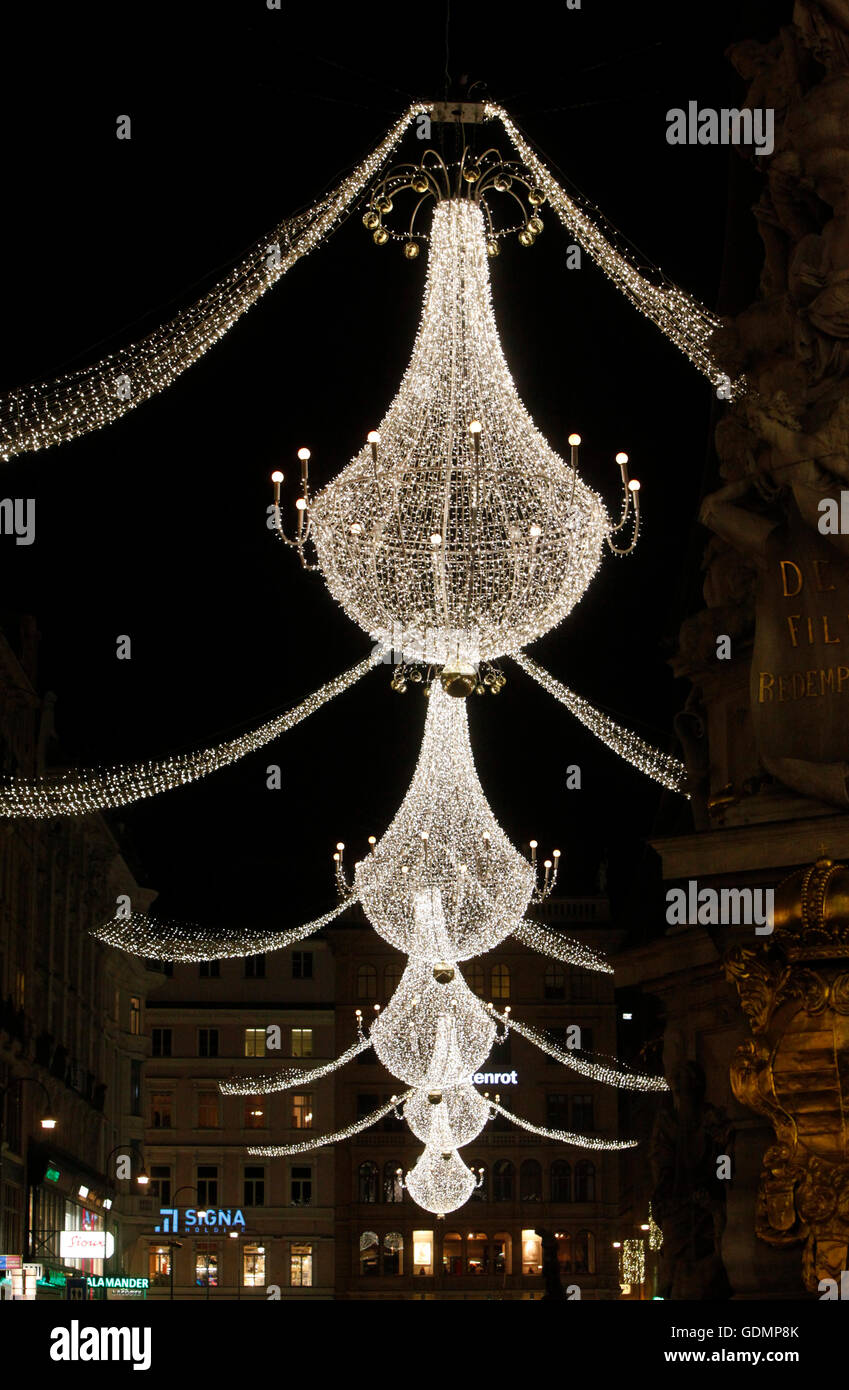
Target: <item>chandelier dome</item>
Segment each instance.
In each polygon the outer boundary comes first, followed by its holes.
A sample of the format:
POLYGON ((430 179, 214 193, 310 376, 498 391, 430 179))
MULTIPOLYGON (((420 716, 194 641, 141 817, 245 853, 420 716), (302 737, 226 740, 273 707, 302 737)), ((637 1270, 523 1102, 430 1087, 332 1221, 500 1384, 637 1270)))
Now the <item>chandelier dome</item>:
POLYGON ((478 204, 453 197, 435 207, 422 316, 412 356, 398 392, 370 442, 311 502, 310 519, 319 566, 331 591, 348 615, 375 639, 402 648, 406 659, 443 663, 456 655, 477 663, 517 651, 562 621, 583 595, 596 571, 611 524, 602 501, 548 445, 520 400, 501 348, 492 305, 484 217, 478 204))

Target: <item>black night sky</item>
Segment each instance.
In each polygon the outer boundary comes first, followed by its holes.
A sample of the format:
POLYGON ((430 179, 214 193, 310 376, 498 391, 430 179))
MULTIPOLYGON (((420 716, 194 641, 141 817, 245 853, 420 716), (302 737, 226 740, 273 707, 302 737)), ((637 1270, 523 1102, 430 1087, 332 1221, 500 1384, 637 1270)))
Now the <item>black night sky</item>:
MULTIPOLYGON (((760 250, 750 209, 759 184, 749 165, 729 148, 669 147, 665 111, 693 100, 716 108, 740 103, 744 88, 724 54, 735 39, 770 36, 791 17, 789 3, 641 6, 600 0, 507 8, 455 3, 436 5, 266 7, 265 0, 230 0, 217 6, 33 7, 4 34, 3 388, 71 371, 140 336, 196 298, 282 217, 308 205, 361 159, 413 99, 441 98, 477 81, 508 109, 560 178, 589 197, 647 258, 712 307, 734 313, 755 295, 760 250), (115 140, 116 116, 132 115, 132 141, 115 140)), ((296 265, 220 344, 164 394, 96 435, 3 465, 2 496, 36 498, 36 543, 27 549, 0 538, 0 620, 14 641, 14 614, 34 613, 42 634, 39 687, 56 691, 62 761, 128 762, 211 743, 291 705, 366 654, 370 643, 265 527, 272 467, 294 476, 294 451, 309 443, 317 487, 347 463, 394 395, 413 342, 426 266, 374 245, 357 211, 327 244, 296 265), (132 636, 132 661, 115 659, 117 634, 132 636)), ((511 240, 492 269, 496 316, 520 394, 548 439, 562 454, 571 429, 583 434, 582 475, 618 507, 613 452, 626 448, 643 486, 645 525, 636 557, 607 560, 576 613, 532 651, 555 675, 663 747, 671 748, 671 719, 687 695, 667 664, 681 619, 700 605, 698 499, 717 482, 711 440, 716 404, 711 387, 592 267, 566 271, 567 237, 549 210, 544 234, 530 251, 511 240)), ((333 906, 331 851, 340 836, 355 850, 390 821, 412 774, 426 708, 420 693, 392 694, 384 667, 266 751, 203 782, 120 812, 141 881, 161 892, 156 911, 175 918, 288 926, 333 906), (266 789, 267 763, 281 764, 283 791, 266 789)), ((657 867, 647 839, 689 825, 686 806, 616 760, 509 662, 500 696, 471 702, 472 738, 485 791, 512 840, 561 846, 570 890, 592 889, 601 855, 609 855, 615 908, 637 935, 653 928, 657 867), (567 764, 583 767, 583 790, 566 791, 567 764)))

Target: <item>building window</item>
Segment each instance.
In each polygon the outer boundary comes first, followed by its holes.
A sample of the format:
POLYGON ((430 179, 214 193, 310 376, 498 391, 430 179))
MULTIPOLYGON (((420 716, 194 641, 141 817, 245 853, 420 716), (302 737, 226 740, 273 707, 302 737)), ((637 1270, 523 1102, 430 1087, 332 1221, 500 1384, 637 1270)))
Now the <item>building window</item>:
POLYGON ((596 1202, 596 1192, 595 1169, 593 1162, 584 1160, 575 1164, 575 1202, 596 1202))
POLYGON ((263 1099, 257 1096, 245 1097, 244 1110, 244 1129, 256 1129, 265 1127, 267 1123, 263 1099))
POLYGON ((592 1095, 582 1094, 573 1097, 572 1123, 575 1129, 580 1132, 592 1131, 594 1126, 593 1099, 592 1095))
POLYGON ((546 966, 544 977, 544 999, 549 1000, 564 1000, 566 993, 566 979, 565 972, 559 964, 552 963, 546 966))
POLYGON ((257 1245, 248 1245, 243 1248, 242 1261, 242 1279, 244 1287, 264 1287, 266 1281, 265 1276, 265 1248, 257 1245))
POLYGON ((170 1129, 173 1123, 172 1116, 173 1094, 163 1092, 153 1092, 151 1096, 151 1127, 158 1129, 170 1129))
POLYGON ((309 1028, 292 1028, 291 1033, 291 1056, 296 1057, 311 1057, 313 1053, 313 1030, 309 1028))
POLYGON ((220 978, 220 961, 216 960, 202 961, 199 964, 199 978, 220 978))
POLYGON ((361 1000, 374 1000, 377 996, 377 970, 372 964, 362 964, 357 968, 356 977, 356 997, 361 1000))
POLYGON ((173 962, 165 962, 153 959, 145 959, 145 968, 149 971, 154 971, 162 974, 168 978, 173 978, 173 962))
POLYGON ((258 954, 247 956, 244 961, 244 974, 245 978, 265 979, 265 966, 266 962, 264 953, 258 953, 258 954))
POLYGON ((509 1160, 499 1160, 493 1164, 493 1198, 495 1202, 508 1202, 514 1200, 514 1185, 515 1171, 513 1163, 509 1160))
POLYGON ((588 971, 579 970, 571 972, 571 996, 574 1001, 589 1002, 594 999, 594 992, 592 974, 588 971))
POLYGON ((520 1201, 525 1202, 542 1202, 542 1172, 540 1163, 535 1160, 524 1160, 520 1168, 520 1201))
POLYGON ((398 1232, 389 1232, 384 1236, 383 1247, 383 1276, 393 1276, 403 1274, 403 1253, 404 1245, 403 1236, 398 1232))
POLYGON ((265 1187, 265 1168, 261 1165, 247 1165, 244 1170, 244 1207, 259 1207, 264 1206, 265 1187))
POLYGON ((220 1124, 220 1095, 219 1091, 206 1090, 198 1092, 198 1128, 218 1128, 220 1124))
POLYGON ((562 1203, 571 1201, 571 1166, 568 1161, 558 1160, 551 1164, 550 1174, 551 1196, 551 1202, 562 1203))
POLYGON ((130 1112, 134 1117, 142 1114, 141 1105, 142 1088, 141 1084, 142 1062, 137 1059, 132 1059, 130 1065, 130 1112))
POLYGON ((148 1254, 148 1275, 151 1285, 162 1285, 170 1282, 171 1260, 171 1246, 150 1246, 148 1254))
POLYGON ((139 1035, 141 1031, 141 999, 137 996, 131 996, 130 1001, 130 1013, 129 1017, 130 1031, 131 1035, 139 1035))
POLYGON ((561 1093, 549 1093, 546 1097, 546 1121, 547 1127, 555 1129, 569 1129, 569 1098, 567 1094, 561 1093))
POLYGON ((466 982, 470 990, 479 997, 483 997, 485 990, 485 978, 483 966, 478 962, 470 962, 465 966, 464 973, 466 982))
POLYGON ((292 1166, 290 1180, 290 1197, 292 1205, 304 1206, 312 1204, 312 1168, 308 1166, 292 1166))
POLYGON ((378 1199, 378 1190, 379 1172, 377 1164, 372 1161, 365 1161, 359 1165, 358 1174, 358 1201, 362 1203, 376 1203, 378 1199))
POLYGON ((388 1203, 402 1202, 404 1198, 403 1177, 403 1171, 397 1160, 387 1160, 384 1164, 383 1193, 383 1202, 388 1203))
POLYGON ((244 1033, 244 1056, 249 1057, 264 1057, 266 1053, 266 1028, 245 1028, 244 1033))
POLYGON ((198 1286, 218 1287, 218 1253, 216 1244, 206 1243, 198 1243, 195 1248, 196 1282, 198 1286))
POLYGON ((571 1234, 567 1234, 558 1235, 557 1242, 557 1251, 558 1261, 561 1272, 569 1274, 572 1270, 572 1241, 571 1234))
POLYGON ((442 1254, 443 1274, 448 1275, 462 1275, 463 1271, 462 1250, 462 1235, 458 1232, 446 1232, 443 1237, 442 1246, 442 1254))
POLYGON ((386 966, 384 970, 384 998, 388 1001, 394 993, 398 986, 402 975, 402 967, 400 963, 393 963, 386 966))
POLYGON ((313 1249, 312 1244, 292 1243, 290 1250, 290 1284, 294 1287, 311 1287, 313 1283, 313 1249))
POLYGON ((505 1000, 510 998, 510 974, 509 967, 503 963, 499 963, 492 968, 491 977, 491 991, 493 1000, 505 1000))
POLYGON ((172 1029, 155 1027, 152 1031, 152 1055, 155 1057, 171 1057, 172 1053, 172 1029))
POLYGON ((374 1231, 364 1231, 360 1237, 359 1247, 360 1275, 379 1275, 379 1237, 374 1231))
POLYGON ((150 1181, 149 1192, 156 1206, 165 1207, 170 1206, 171 1198, 171 1168, 166 1165, 152 1165, 150 1172, 150 1181))
POLYGON ((196 1184, 198 1197, 198 1209, 203 1210, 208 1207, 218 1205, 218 1165, 199 1165, 197 1169, 197 1180, 196 1184))
POLYGON ((311 980, 313 977, 313 953, 310 951, 294 951, 292 954, 292 979, 307 979, 311 980))
POLYGON ((311 1129, 313 1122, 313 1093, 294 1093, 291 1098, 291 1127, 295 1129, 311 1129))
POLYGON ((580 1231, 575 1235, 574 1246, 574 1273, 595 1273, 595 1239, 592 1233, 585 1231, 580 1231))
POLYGON ((198 1056, 212 1058, 219 1056, 219 1030, 215 1028, 199 1028, 198 1033, 198 1056))

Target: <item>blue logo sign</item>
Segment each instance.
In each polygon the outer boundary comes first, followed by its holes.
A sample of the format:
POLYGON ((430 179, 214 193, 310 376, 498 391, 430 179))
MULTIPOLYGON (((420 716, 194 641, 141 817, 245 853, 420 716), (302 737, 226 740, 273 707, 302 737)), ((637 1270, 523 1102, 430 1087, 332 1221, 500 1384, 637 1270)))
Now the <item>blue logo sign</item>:
POLYGON ((241 1209, 185 1209, 183 1214, 184 1222, 181 1229, 181 1210, 164 1208, 160 1210, 161 1223, 154 1227, 155 1233, 177 1234, 181 1232, 185 1234, 216 1234, 231 1227, 245 1228, 245 1219, 241 1209))

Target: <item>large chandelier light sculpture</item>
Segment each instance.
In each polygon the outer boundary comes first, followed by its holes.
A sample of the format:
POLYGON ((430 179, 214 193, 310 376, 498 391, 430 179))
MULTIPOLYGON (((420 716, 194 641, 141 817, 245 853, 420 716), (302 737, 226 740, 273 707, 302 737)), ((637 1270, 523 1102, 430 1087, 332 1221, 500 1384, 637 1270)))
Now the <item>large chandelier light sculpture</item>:
MULTIPOLYGON (((386 180, 374 191, 366 220, 378 219, 403 186, 439 198, 433 217, 423 309, 412 357, 394 401, 363 449, 332 483, 310 498, 307 457, 304 461, 304 494, 300 499, 295 543, 304 561, 310 540, 329 589, 349 616, 380 644, 402 647, 409 660, 438 664, 489 661, 517 651, 558 624, 582 597, 598 567, 605 542, 624 554, 633 549, 639 528, 639 483, 628 479, 626 455, 618 456, 624 492, 622 518, 613 525, 601 500, 577 474, 578 436, 571 436, 568 465, 547 443, 520 400, 502 350, 492 305, 488 252, 498 248, 485 195, 500 190, 516 201, 519 175, 512 165, 468 163, 465 154, 458 174, 464 197, 437 156, 386 180), (621 549, 612 537, 630 523, 630 541, 621 549)), ((527 228, 543 226, 533 200, 527 210, 527 228)), ((543 198, 531 188, 529 199, 543 198)))

